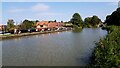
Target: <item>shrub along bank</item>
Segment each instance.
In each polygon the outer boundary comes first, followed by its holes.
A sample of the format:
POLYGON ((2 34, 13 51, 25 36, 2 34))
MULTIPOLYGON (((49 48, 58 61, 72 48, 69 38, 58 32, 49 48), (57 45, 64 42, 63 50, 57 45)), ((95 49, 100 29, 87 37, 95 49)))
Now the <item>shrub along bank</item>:
POLYGON ((107 34, 106 38, 100 40, 100 42, 96 44, 98 46, 96 46, 94 51, 93 52, 91 59, 91 66, 93 67, 108 68, 113 68, 111 67, 116 68, 120 68, 120 26, 109 26, 106 28, 108 31, 108 36, 107 34))

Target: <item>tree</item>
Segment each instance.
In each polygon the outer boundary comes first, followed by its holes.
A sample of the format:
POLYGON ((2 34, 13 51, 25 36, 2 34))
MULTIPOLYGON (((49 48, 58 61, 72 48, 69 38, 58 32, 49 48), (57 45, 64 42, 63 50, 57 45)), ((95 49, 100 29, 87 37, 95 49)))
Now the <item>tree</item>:
POLYGON ((93 16, 91 20, 91 24, 92 26, 96 26, 102 22, 98 17, 99 16, 93 16))
POLYGON ((33 21, 25 20, 21 23, 21 29, 25 29, 23 30, 29 29, 33 27, 34 27, 34 22, 33 21))
POLYGON ((39 20, 34 21, 37 22, 39 22, 39 20))
POLYGON ((70 21, 73 25, 82 26, 83 22, 83 21, 80 15, 78 14, 80 13, 75 13, 72 17, 72 19, 70 21))
POLYGON ((87 17, 86 19, 85 17, 84 23, 86 23, 86 24, 91 22, 92 17, 87 17))
POLYGON ((97 27, 98 24, 102 23, 101 19, 97 18, 99 17, 94 15, 93 17, 89 17, 85 18, 84 23, 85 26, 92 27, 97 27))
POLYGON ((90 23, 92 18, 93 17, 88 17, 84 19, 84 27, 91 27, 90 23))
POLYGON ((56 20, 53 22, 58 22, 56 20))
POLYGON ((63 21, 60 22, 63 23, 63 21))
POLYGON ((14 24, 14 20, 13 19, 9 19, 11 20, 8 20, 7 25, 7 30, 9 31, 13 31, 15 26, 14 24))
POLYGON ((120 26, 120 8, 116 8, 118 9, 115 11, 110 15, 106 16, 105 24, 106 22, 107 24, 108 25, 116 25, 120 26))

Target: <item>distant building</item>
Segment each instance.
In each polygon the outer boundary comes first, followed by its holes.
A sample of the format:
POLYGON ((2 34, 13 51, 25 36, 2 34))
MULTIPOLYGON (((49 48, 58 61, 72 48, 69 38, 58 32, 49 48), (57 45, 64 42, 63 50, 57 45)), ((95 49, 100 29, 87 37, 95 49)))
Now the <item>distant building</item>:
POLYGON ((54 22, 44 21, 40 21, 42 22, 37 22, 36 24, 36 28, 38 31, 48 29, 46 30, 51 29, 57 29, 63 27, 63 23, 59 22, 54 22))
POLYGON ((42 22, 38 22, 36 23, 36 27, 39 31, 39 29, 43 29, 47 28, 48 24, 48 21, 40 21, 42 22))

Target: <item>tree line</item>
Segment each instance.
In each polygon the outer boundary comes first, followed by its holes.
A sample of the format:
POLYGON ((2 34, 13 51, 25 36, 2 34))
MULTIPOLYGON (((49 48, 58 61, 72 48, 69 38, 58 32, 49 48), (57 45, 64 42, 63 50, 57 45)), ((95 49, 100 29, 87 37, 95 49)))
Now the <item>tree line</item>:
POLYGON ((98 25, 102 23, 101 19, 97 18, 99 17, 95 15, 92 17, 88 17, 84 19, 84 22, 82 19, 79 13, 75 13, 72 17, 72 18, 69 22, 78 27, 83 27, 81 28, 86 27, 90 27, 88 28, 94 27, 98 27, 98 25))
POLYGON ((120 8, 116 8, 118 9, 111 14, 112 15, 108 15, 107 14, 106 19, 103 23, 101 20, 98 16, 94 15, 92 17, 88 17, 84 19, 84 22, 82 19, 79 13, 77 13, 73 14, 72 18, 70 19, 69 23, 71 23, 76 26, 79 27, 90 27, 88 28, 95 27, 99 27, 101 24, 114 25, 120 26, 120 8))
POLYGON ((16 29, 21 30, 26 30, 32 28, 34 28, 36 24, 35 22, 39 21, 38 20, 34 21, 25 20, 18 25, 15 25, 15 23, 13 19, 9 19, 11 20, 8 20, 7 25, 5 29, 2 30, 4 31, 13 32, 15 28, 16 29))
MULTIPOLYGON (((91 17, 88 17, 83 20, 80 15, 79 13, 74 13, 72 17, 69 22, 66 22, 71 24, 73 25, 73 27, 77 28, 81 28, 88 27, 89 28, 94 27, 98 27, 98 25, 102 23, 101 19, 97 16, 95 15, 91 17)), ((9 20, 8 20, 7 24, 7 28, 2 30, 7 31, 11 31, 15 29, 16 28, 22 30, 30 29, 31 28, 35 28, 36 24, 36 22, 39 22, 39 20, 33 21, 25 20, 18 25, 14 25, 14 23, 15 23, 13 19, 9 20)), ((119 8, 110 15, 106 16, 106 19, 104 23, 103 21, 104 24, 111 25, 119 25, 120 27, 120 8, 119 8)), ((57 22, 55 21, 57 20, 53 21, 51 22, 57 22)), ((65 22, 62 21, 60 22, 67 23, 65 22)))
MULTIPOLYGON (((36 23, 40 21, 39 20, 33 21, 28 20, 26 19, 19 24, 14 25, 16 24, 15 23, 13 19, 9 19, 7 23, 6 29, 5 27, 3 30, 3 31, 12 32, 14 31, 14 29, 22 30, 35 29, 36 27, 36 23)), ((50 22, 58 22, 55 20, 53 21, 47 21, 50 22)), ((63 21, 60 22, 63 23, 63 21)))

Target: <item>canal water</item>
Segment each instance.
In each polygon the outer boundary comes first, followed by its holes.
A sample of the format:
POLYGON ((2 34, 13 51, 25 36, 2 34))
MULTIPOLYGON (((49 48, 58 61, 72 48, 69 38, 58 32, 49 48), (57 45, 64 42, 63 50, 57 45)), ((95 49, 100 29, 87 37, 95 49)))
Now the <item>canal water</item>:
POLYGON ((71 31, 59 32, 47 34, 35 35, 31 36, 27 36, 11 39, 1 41, 2 43, 2 62, 3 66, 83 66, 88 64, 89 62, 89 58, 95 46, 95 43, 99 41, 99 40, 107 35, 107 31, 103 30, 100 28, 85 28, 80 32, 73 32, 71 31))

